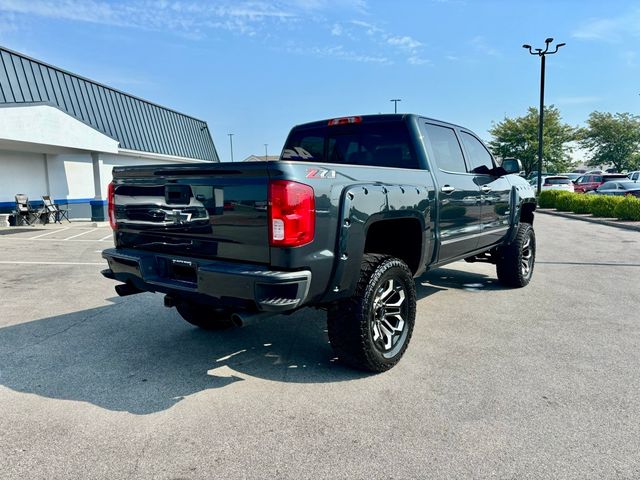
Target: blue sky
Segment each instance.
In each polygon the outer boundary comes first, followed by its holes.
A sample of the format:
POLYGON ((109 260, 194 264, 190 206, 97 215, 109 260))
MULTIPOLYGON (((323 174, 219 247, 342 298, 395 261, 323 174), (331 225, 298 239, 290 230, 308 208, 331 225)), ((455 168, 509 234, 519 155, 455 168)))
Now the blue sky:
POLYGON ((492 122, 525 113, 528 106, 538 106, 539 58, 531 56, 520 46, 525 43, 541 47, 548 36, 568 45, 547 60, 546 104, 557 105, 565 121, 573 125, 582 125, 592 110, 640 113, 640 4, 636 1, 596 1, 372 0, 235 0, 202 1, 0 0, 0 43, 6 47, 207 121, 222 160, 229 160, 229 133, 233 133, 235 161, 256 153, 262 155, 267 142, 269 154, 278 154, 291 126, 313 120, 348 115, 394 111, 390 98, 401 98, 398 111, 418 113, 467 126, 487 140, 492 122))

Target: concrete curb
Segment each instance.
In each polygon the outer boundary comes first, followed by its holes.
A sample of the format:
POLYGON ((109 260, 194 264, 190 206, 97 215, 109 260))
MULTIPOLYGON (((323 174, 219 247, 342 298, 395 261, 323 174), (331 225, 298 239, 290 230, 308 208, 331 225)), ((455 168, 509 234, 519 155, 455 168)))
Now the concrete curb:
POLYGON ((556 216, 578 220, 584 221, 592 223, 615 227, 628 230, 636 231, 640 231, 640 222, 626 223, 622 221, 611 220, 566 212, 560 212, 556 210, 546 209, 541 209, 537 208, 535 212, 556 216))

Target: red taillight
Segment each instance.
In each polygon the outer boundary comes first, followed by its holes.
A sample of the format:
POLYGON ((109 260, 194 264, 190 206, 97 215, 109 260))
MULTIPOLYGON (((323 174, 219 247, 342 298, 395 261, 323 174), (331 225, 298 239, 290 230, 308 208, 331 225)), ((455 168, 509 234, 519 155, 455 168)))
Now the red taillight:
POLYGON ((360 116, 354 116, 350 117, 344 117, 340 118, 332 119, 328 121, 328 126, 332 126, 350 124, 361 123, 362 121, 362 117, 360 116))
POLYGON ((294 247, 305 245, 313 240, 315 231, 315 202, 313 188, 307 185, 291 181, 276 180, 269 183, 269 230, 271 246, 294 247))
POLYGON ((109 223, 112 229, 116 230, 115 208, 114 195, 115 197, 114 190, 114 185, 111 181, 108 186, 108 213, 109 223))

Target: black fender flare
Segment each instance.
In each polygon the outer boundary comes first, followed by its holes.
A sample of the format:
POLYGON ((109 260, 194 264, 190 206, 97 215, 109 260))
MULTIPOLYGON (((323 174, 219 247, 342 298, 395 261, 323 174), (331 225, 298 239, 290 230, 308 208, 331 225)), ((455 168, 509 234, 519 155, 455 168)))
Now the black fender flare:
POLYGON ((351 185, 342 191, 338 213, 338 226, 334 266, 328 287, 321 302, 326 303, 352 295, 359 278, 362 259, 364 253, 368 230, 373 224, 387 220, 408 218, 417 220, 421 225, 422 237, 420 268, 418 274, 422 272, 427 261, 432 232, 430 214, 430 208, 427 188, 423 186, 374 183, 351 185))
POLYGON ((510 192, 510 207, 509 230, 505 238, 505 243, 511 243, 515 238, 519 224, 522 210, 525 204, 529 204, 533 205, 533 210, 535 210, 537 206, 537 202, 535 196, 531 194, 531 188, 518 185, 513 185, 510 192))

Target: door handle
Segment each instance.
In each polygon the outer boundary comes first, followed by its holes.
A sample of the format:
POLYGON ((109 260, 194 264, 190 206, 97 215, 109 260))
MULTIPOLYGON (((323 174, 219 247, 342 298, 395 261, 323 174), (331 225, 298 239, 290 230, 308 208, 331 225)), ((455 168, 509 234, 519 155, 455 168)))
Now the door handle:
POLYGON ((491 191, 492 189, 491 187, 487 185, 483 185, 481 188, 481 189, 483 193, 487 193, 491 191))
POLYGON ((449 194, 455 191, 455 187, 449 185, 445 185, 441 187, 441 191, 444 193, 449 194))

